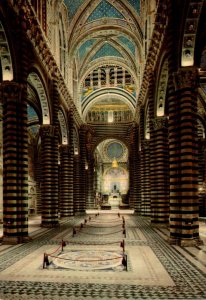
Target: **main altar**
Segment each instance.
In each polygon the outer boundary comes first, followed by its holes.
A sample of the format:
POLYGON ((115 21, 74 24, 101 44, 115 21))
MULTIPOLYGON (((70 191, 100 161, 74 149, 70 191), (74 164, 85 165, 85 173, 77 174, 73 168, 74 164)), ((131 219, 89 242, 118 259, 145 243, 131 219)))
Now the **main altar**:
POLYGON ((122 201, 121 195, 117 192, 112 192, 109 196, 108 200, 108 204, 111 205, 111 208, 118 208, 122 201))

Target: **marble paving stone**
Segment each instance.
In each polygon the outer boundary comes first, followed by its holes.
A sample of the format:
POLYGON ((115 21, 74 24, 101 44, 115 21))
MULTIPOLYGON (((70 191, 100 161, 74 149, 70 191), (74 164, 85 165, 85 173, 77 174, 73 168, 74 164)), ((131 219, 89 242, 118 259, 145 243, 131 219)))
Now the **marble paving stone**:
MULTIPOLYGON (((166 237, 168 233, 167 228, 161 231, 153 229, 147 219, 130 214, 125 215, 125 226, 128 233, 125 239, 120 233, 108 235, 114 228, 103 228, 107 225, 117 219, 117 215, 103 213, 94 220, 99 223, 95 233, 95 228, 85 228, 88 234, 81 234, 71 237, 71 229, 83 222, 86 216, 62 222, 60 227, 42 231, 36 219, 32 232, 34 238, 30 243, 10 247, 0 246, 0 299, 8 300, 29 299, 43 299, 47 300, 66 299, 98 299, 151 299, 195 299, 199 300, 206 299, 206 273, 204 259, 205 255, 204 251, 205 245, 200 248, 193 247, 188 249, 169 245, 166 237), (50 253, 58 247, 63 237, 75 243, 68 243, 64 251, 101 249, 107 251, 121 251, 118 243, 112 244, 124 239, 125 243, 125 252, 128 256, 128 271, 116 272, 107 270, 95 271, 89 270, 85 271, 57 269, 42 269, 43 259, 43 253, 50 253)), ((206 225, 203 223, 205 233, 206 225)))

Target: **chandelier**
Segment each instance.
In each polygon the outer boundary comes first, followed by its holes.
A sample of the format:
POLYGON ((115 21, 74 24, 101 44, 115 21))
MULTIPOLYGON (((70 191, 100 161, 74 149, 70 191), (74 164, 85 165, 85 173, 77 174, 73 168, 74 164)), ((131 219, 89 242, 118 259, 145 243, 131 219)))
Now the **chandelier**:
POLYGON ((115 157, 114 156, 112 163, 112 168, 118 168, 118 163, 115 157))

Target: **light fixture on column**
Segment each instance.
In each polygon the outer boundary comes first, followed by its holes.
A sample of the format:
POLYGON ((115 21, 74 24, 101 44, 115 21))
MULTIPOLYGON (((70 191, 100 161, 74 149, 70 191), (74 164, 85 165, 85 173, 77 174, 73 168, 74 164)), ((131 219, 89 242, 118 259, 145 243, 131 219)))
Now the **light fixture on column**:
POLYGON ((114 156, 112 163, 112 168, 118 168, 118 163, 115 157, 114 156))

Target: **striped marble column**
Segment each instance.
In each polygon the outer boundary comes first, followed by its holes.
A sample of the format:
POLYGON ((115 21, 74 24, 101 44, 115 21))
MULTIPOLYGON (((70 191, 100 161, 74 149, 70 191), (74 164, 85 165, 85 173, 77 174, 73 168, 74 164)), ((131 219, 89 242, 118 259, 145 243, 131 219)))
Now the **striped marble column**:
POLYGON ((74 155, 74 214, 77 215, 81 214, 82 209, 81 208, 81 196, 82 198, 81 191, 81 185, 82 187, 80 172, 80 159, 79 154, 75 154, 77 155, 74 155))
POLYGON ((69 176, 68 181, 69 197, 68 202, 69 200, 70 210, 71 215, 74 215, 74 149, 73 144, 69 146, 69 159, 68 178, 69 176))
POLYGON ((182 246, 190 246, 199 243, 199 231, 198 212, 199 208, 198 197, 198 184, 197 137, 197 122, 196 118, 197 108, 197 95, 196 90, 197 74, 195 68, 181 68, 175 75, 176 91, 169 96, 169 138, 170 170, 170 242, 179 244, 182 246))
POLYGON ((98 166, 94 165, 94 191, 95 203, 95 208, 97 203, 96 202, 96 194, 98 191, 98 174, 97 167, 98 166))
POLYGON ((28 142, 27 119, 26 86, 13 82, 4 82, 0 84, 1 99, 3 102, 3 243, 22 243, 28 239, 28 142))
POLYGON ((167 118, 161 117, 153 119, 153 124, 151 132, 151 146, 152 150, 150 154, 151 164, 150 162, 151 185, 151 223, 157 225, 167 224, 169 221, 169 160, 168 137, 167 118))
POLYGON ((141 215, 150 217, 149 216, 151 215, 151 187, 150 168, 150 140, 144 140, 141 144, 141 215))
POLYGON ((52 227, 57 226, 59 222, 58 219, 58 144, 56 143, 57 137, 57 130, 55 126, 49 125, 42 125, 40 129, 41 141, 41 151, 42 173, 41 185, 42 205, 42 227, 52 227))
POLYGON ((134 193, 134 184, 133 177, 134 169, 133 154, 131 149, 130 148, 129 157, 129 170, 130 174, 129 187, 129 204, 132 209, 134 205, 134 198, 133 200, 134 196, 133 197, 134 193))
POLYGON ((137 185, 138 183, 137 190, 137 199, 136 203, 135 210, 138 215, 140 214, 141 215, 142 202, 142 198, 141 191, 142 193, 141 182, 141 158, 140 151, 138 152, 137 161, 137 171, 138 169, 137 176, 137 185))
POLYGON ((87 195, 86 208, 91 209, 95 208, 94 207, 95 200, 94 197, 94 158, 93 160, 91 153, 89 156, 88 162, 87 179, 87 188, 88 186, 87 195))
POLYGON ((145 139, 145 116, 144 107, 140 105, 139 109, 140 119, 140 140, 141 138, 140 145, 140 166, 141 186, 141 215, 150 217, 150 206, 151 202, 150 195, 150 141, 149 139, 145 139))
POLYGON ((40 214, 41 215, 42 206, 41 197, 41 158, 39 154, 38 157, 37 161, 34 162, 35 164, 36 179, 37 179, 36 185, 37 201, 36 210, 37 208, 37 214, 40 214))
POLYGON ((60 181, 59 179, 60 186, 60 197, 59 206, 61 219, 62 218, 68 217, 73 215, 73 203, 70 203, 69 198, 70 200, 69 193, 70 195, 69 184, 69 178, 70 180, 69 171, 69 149, 68 145, 62 145, 59 147, 60 155, 60 181))
POLYGON ((50 130, 53 131, 53 136, 51 145, 52 147, 52 158, 53 162, 51 170, 51 174, 53 179, 53 185, 51 186, 53 203, 52 201, 53 209, 53 219, 51 223, 52 226, 56 226, 58 224, 58 220, 56 218, 56 211, 58 215, 59 213, 59 166, 58 162, 59 158, 59 122, 58 118, 59 104, 59 99, 60 97, 58 87, 58 77, 57 79, 54 75, 52 82, 52 91, 51 95, 52 103, 52 123, 53 129, 50 130))
POLYGON ((83 125, 79 132, 80 151, 80 186, 79 186, 81 194, 79 195, 81 196, 79 200, 80 200, 79 206, 81 211, 81 213, 85 213, 86 205, 86 201, 87 189, 86 182, 87 172, 86 167, 87 169, 86 158, 86 131, 84 126, 83 125))
POLYGON ((130 185, 130 204, 129 202, 130 207, 134 209, 137 214, 141 214, 141 178, 140 174, 141 170, 140 165, 140 159, 138 145, 138 129, 136 126, 132 128, 130 136, 130 148, 131 146, 130 153, 130 178, 131 176, 130 185))
POLYGON ((68 199, 70 206, 71 214, 74 215, 74 144, 73 127, 74 123, 73 116, 73 109, 71 108, 68 115, 69 129, 69 158, 68 175, 69 179, 68 177, 69 200, 68 199))
MULTIPOLYGON (((130 147, 129 156, 129 163, 130 177, 129 188, 130 186, 129 199, 129 204, 130 208, 134 208, 134 204, 135 200, 134 201, 135 195, 135 182, 134 178, 135 168, 134 149, 134 147, 130 147)), ((130 141, 131 145, 133 141, 134 144, 133 137, 133 132, 131 132, 130 137, 130 141)))
POLYGON ((199 213, 201 217, 204 217, 206 208, 205 205, 205 192, 206 194, 205 185, 205 139, 201 137, 201 139, 199 136, 198 141, 198 190, 199 208, 199 213))

